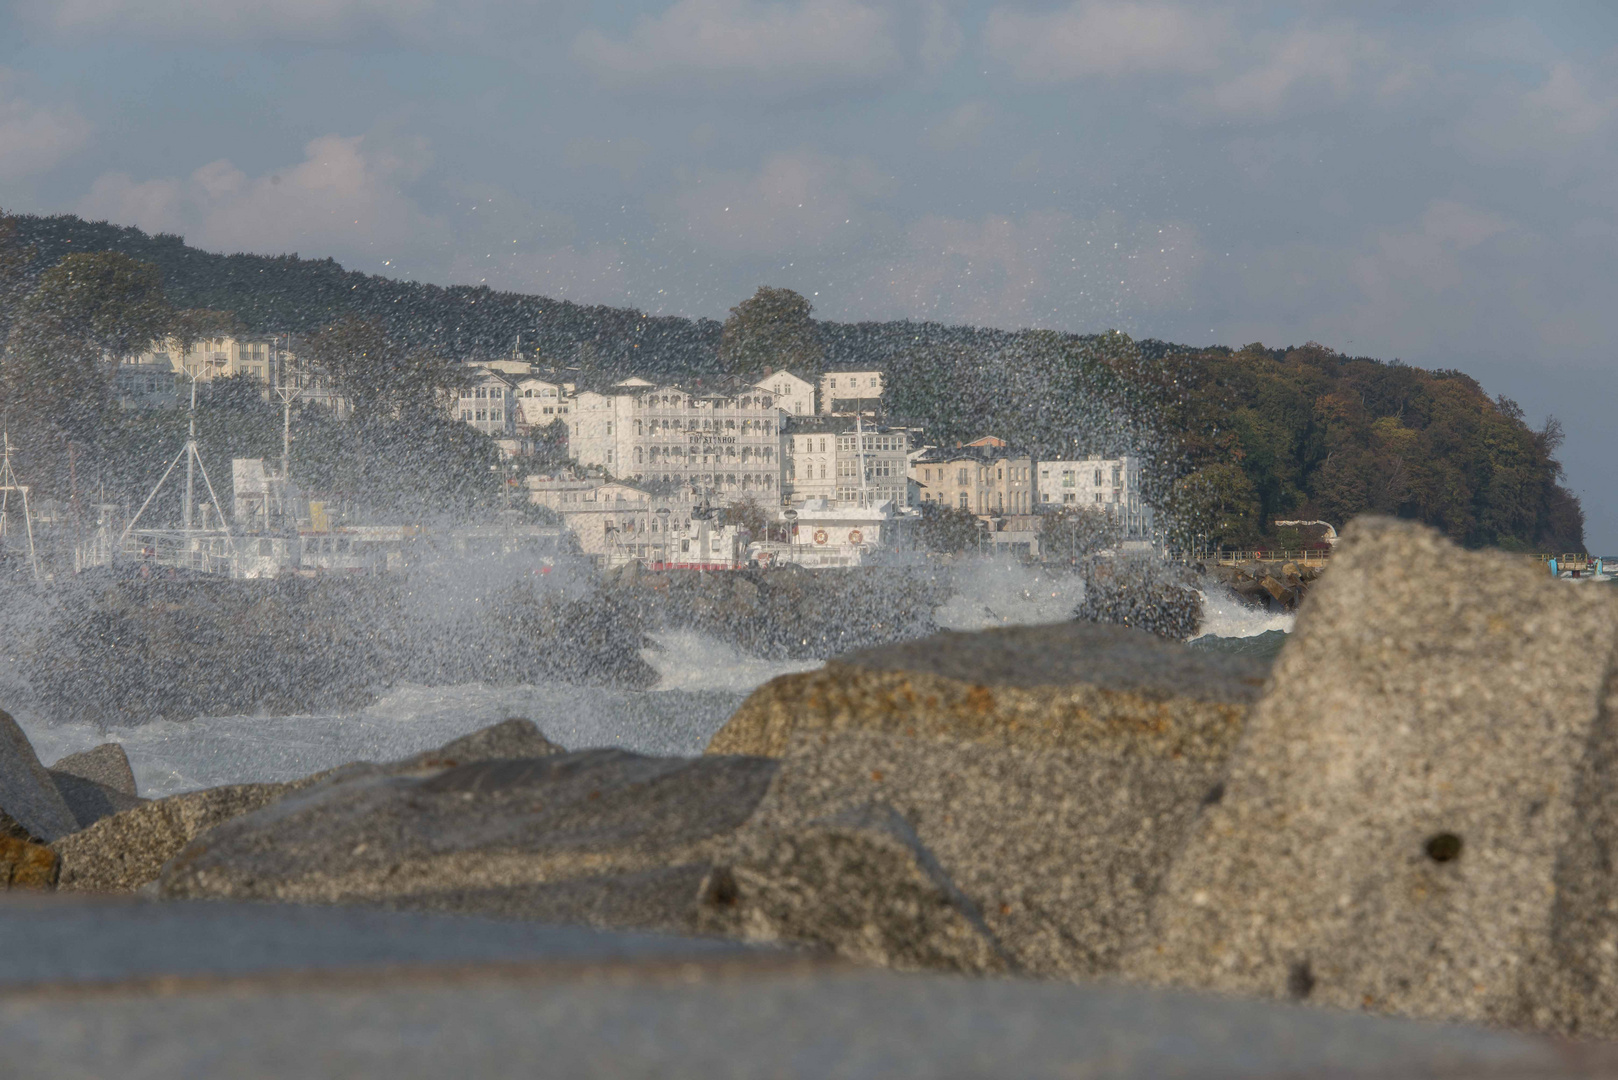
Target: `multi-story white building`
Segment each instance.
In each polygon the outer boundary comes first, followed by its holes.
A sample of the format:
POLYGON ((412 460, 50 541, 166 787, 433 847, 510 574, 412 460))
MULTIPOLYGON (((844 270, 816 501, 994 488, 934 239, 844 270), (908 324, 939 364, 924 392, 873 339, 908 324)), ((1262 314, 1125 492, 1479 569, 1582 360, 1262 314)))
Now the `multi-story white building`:
POLYGON ((768 393, 774 400, 776 407, 789 416, 811 416, 815 414, 815 387, 811 382, 785 370, 768 373, 753 383, 754 388, 768 393))
POLYGON ((821 376, 819 396, 820 411, 826 415, 863 413, 868 414, 881 412, 881 400, 885 384, 881 370, 845 365, 828 368, 821 376))
POLYGON ((572 394, 575 388, 574 383, 561 383, 531 376, 518 379, 515 385, 515 405, 517 412, 517 424, 531 428, 547 426, 558 419, 569 420, 573 404, 572 394))
POLYGON ((874 506, 884 501, 901 508, 910 505, 910 486, 907 482, 907 463, 913 434, 910 429, 863 423, 858 417, 837 416, 787 417, 786 425, 786 471, 784 489, 787 500, 795 505, 811 499, 823 500, 829 505, 874 506))
POLYGON ((1152 514, 1141 498, 1141 458, 1131 455, 1114 458, 1092 455, 1082 460, 1040 461, 1038 467, 1038 486, 1040 507, 1046 509, 1083 506, 1106 511, 1122 525, 1127 536, 1136 537, 1149 535, 1152 528, 1152 514))
POLYGON ((647 485, 659 485, 686 498, 708 497, 723 503, 747 497, 770 503, 780 498, 783 458, 781 414, 770 391, 752 388, 729 394, 710 394, 674 385, 659 385, 637 377, 621 381, 605 392, 587 391, 577 394, 571 415, 570 452, 581 465, 601 467, 614 476, 647 485))
POLYGON ((496 438, 507 438, 515 435, 518 418, 516 412, 516 387, 509 377, 486 369, 479 369, 469 383, 460 390, 451 407, 454 415, 483 433, 496 438))

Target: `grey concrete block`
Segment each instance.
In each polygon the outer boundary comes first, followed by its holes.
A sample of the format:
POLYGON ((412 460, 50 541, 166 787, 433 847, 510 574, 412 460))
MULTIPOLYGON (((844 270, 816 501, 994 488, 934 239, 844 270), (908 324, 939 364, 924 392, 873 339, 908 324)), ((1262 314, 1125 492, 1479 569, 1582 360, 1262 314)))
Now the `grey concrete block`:
POLYGON ((702 862, 723 846, 753 812, 778 764, 761 758, 650 758, 611 749, 541 757, 466 764, 427 776, 368 771, 338 776, 213 829, 163 868, 159 888, 164 896, 340 902, 391 902, 410 895, 499 890, 702 862))
POLYGON ((26 832, 28 838, 50 842, 76 831, 80 826, 48 772, 39 761, 25 734, 9 714, 0 710, 0 811, 16 825, 11 831, 26 832))
POLYGON ((1204 753, 1151 753, 1156 741, 1146 737, 1130 752, 1033 749, 868 732, 797 735, 756 817, 756 827, 789 834, 807 823, 879 802, 892 807, 914 830, 919 842, 977 911, 1013 969, 1041 975, 1094 976, 1115 972, 1123 955, 1146 933, 1148 908, 1173 853, 1179 849, 1201 803, 1219 790, 1227 759, 1216 743, 1204 753))
POLYGON ((1418 524, 1369 518, 1347 529, 1328 570, 1307 601, 1231 764, 1222 799, 1202 813, 1154 908, 1154 939, 1126 962, 1129 973, 1150 980, 1419 1016, 1618 1035, 1618 884, 1609 855, 1617 846, 1618 681, 1614 680, 1618 609, 1608 591, 1554 582, 1533 561, 1497 553, 1463 551, 1418 524))
POLYGON ((121 744, 108 742, 88 750, 65 756, 50 766, 52 774, 67 774, 91 781, 105 788, 130 796, 138 796, 135 778, 126 754, 121 744))
POLYGON ((1264 683, 1268 668, 1262 662, 1195 649, 1125 627, 1079 622, 963 633, 949 632, 921 640, 848 654, 815 671, 779 677, 755 691, 710 743, 708 753, 783 755, 795 732, 859 730, 949 738, 1034 749, 1206 754, 1227 752, 1264 683))
POLYGON ((0 967, 0 1039, 18 1074, 170 1080, 289 1077, 488 1080, 534 1076, 686 1078, 797 1077, 987 1077, 1245 1080, 1376 1078, 1380 1080, 1570 1080, 1615 1075, 1618 1055, 1611 1045, 1565 1042, 1498 1031, 1111 985, 858 971, 810 958, 718 942, 477 919, 317 907, 51 898, 21 903, 0 897, 0 935, 7 943, 7 963, 0 967))

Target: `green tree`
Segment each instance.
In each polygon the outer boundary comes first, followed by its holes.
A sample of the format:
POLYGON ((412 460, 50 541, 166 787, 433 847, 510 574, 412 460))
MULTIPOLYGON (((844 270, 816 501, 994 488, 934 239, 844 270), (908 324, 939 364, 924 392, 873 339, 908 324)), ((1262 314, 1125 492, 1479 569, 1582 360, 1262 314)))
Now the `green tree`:
POLYGON ((721 332, 719 356, 722 369, 730 374, 747 377, 761 374, 765 367, 790 369, 811 377, 820 370, 825 351, 811 316, 812 306, 806 298, 793 290, 763 286, 754 295, 731 309, 721 332))
POLYGON ((1106 548, 1115 546, 1122 538, 1121 528, 1113 518, 1104 512, 1084 507, 1070 507, 1044 516, 1040 524, 1040 552, 1045 558, 1069 561, 1078 561, 1106 548))
POLYGON ((350 403, 355 421, 364 422, 376 417, 421 416, 443 411, 445 395, 466 384, 470 375, 462 365, 424 350, 413 350, 390 335, 380 322, 351 317, 341 320, 305 341, 299 360, 327 376, 334 391, 350 403))
POLYGON ((1260 534, 1260 501, 1252 483, 1239 465, 1222 463, 1207 466, 1180 478, 1172 486, 1165 513, 1171 532, 1180 544, 1189 547, 1205 544, 1211 547, 1245 546, 1256 541, 1260 534))
POLYGON ((919 544, 927 551, 948 554, 960 553, 977 544, 982 533, 982 523, 970 510, 947 507, 937 503, 925 502, 919 507, 921 516, 916 533, 919 544))
POLYGON ((94 442, 111 409, 112 376, 117 362, 151 345, 170 328, 173 313, 166 302, 156 268, 115 252, 71 255, 41 275, 38 283, 16 308, 0 367, 0 390, 5 408, 33 431, 35 440, 94 442))
POLYGON ((17 220, 0 208, 0 348, 4 347, 15 312, 25 293, 28 266, 34 254, 33 249, 19 241, 17 220))

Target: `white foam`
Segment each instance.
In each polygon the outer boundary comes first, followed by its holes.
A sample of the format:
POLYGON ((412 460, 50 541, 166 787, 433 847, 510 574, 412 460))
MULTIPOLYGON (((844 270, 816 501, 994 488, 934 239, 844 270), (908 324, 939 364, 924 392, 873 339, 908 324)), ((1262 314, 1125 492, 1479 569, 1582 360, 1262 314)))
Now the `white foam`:
POLYGON ((1231 638, 1252 637, 1269 631, 1278 630, 1290 633, 1293 629, 1295 614, 1288 612, 1271 612, 1247 605, 1226 589, 1217 587, 1210 590, 1202 590, 1204 620, 1198 635, 1231 638))
POLYGON ((1079 575, 1038 569, 1010 561, 990 559, 975 559, 959 564, 952 581, 954 594, 935 610, 935 620, 942 628, 963 631, 979 630, 997 626, 1042 624, 1069 620, 1084 597, 1084 583, 1079 575))

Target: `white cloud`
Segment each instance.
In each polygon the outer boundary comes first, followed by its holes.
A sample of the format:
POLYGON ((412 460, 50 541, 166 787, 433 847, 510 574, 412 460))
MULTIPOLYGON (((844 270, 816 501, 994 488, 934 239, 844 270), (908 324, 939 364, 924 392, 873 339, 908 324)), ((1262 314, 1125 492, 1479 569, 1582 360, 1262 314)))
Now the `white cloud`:
POLYGON ((377 34, 407 31, 440 8, 439 0, 256 0, 250 4, 234 0, 20 0, 19 10, 33 22, 68 37, 112 34, 162 40, 217 40, 240 41, 277 40, 329 44, 342 43, 377 34))
POLYGON ((994 120, 994 111, 986 101, 975 100, 964 103, 943 116, 928 127, 923 137, 925 142, 936 149, 950 152, 976 145, 994 120))
POLYGON ((593 28, 582 32, 574 42, 574 54, 608 81, 621 85, 653 83, 715 87, 740 83, 784 92, 838 86, 872 84, 903 69, 904 62, 888 11, 859 0, 798 0, 788 3, 747 0, 680 0, 659 16, 639 19, 626 39, 614 39, 593 28))
MULTIPOLYGON (((1205 93, 1196 95, 1197 102, 1220 113, 1272 117, 1304 94, 1324 92, 1332 98, 1342 99, 1389 65, 1388 51, 1381 42, 1346 24, 1322 28, 1298 27, 1283 35, 1263 37, 1254 43, 1258 59, 1236 75, 1218 79, 1205 93)), ((1390 91, 1404 86, 1412 76, 1403 70, 1394 81, 1382 80, 1390 91)))
POLYGON ((418 177, 428 162, 426 146, 420 139, 388 147, 368 145, 366 136, 343 137, 333 134, 314 139, 306 145, 304 161, 253 179, 224 159, 201 167, 185 178, 162 178, 139 182, 120 172, 99 177, 77 210, 82 214, 157 231, 181 232, 198 247, 228 251, 340 253, 370 263, 383 255, 393 259, 443 243, 445 226, 424 214, 399 186, 418 177))
POLYGON ((0 67, 0 180, 17 180, 49 170, 84 144, 91 133, 91 124, 70 106, 53 107, 38 105, 15 93, 16 78, 0 67))
POLYGON ((1094 2, 1084 0, 1050 13, 1026 13, 999 7, 990 12, 983 35, 990 55, 1008 65, 1019 79, 1037 83, 1057 83, 1085 77, 1110 77, 1146 73, 1181 73, 1205 71, 1218 63, 1218 51, 1228 31, 1223 18, 1193 9, 1165 4, 1094 2))
POLYGON ((871 216, 869 205, 891 189, 891 180, 863 159, 843 159, 806 150, 772 155, 756 173, 710 172, 698 176, 670 199, 666 214, 687 238, 708 249, 739 256, 805 253, 834 243, 853 244, 866 234, 871 216))

